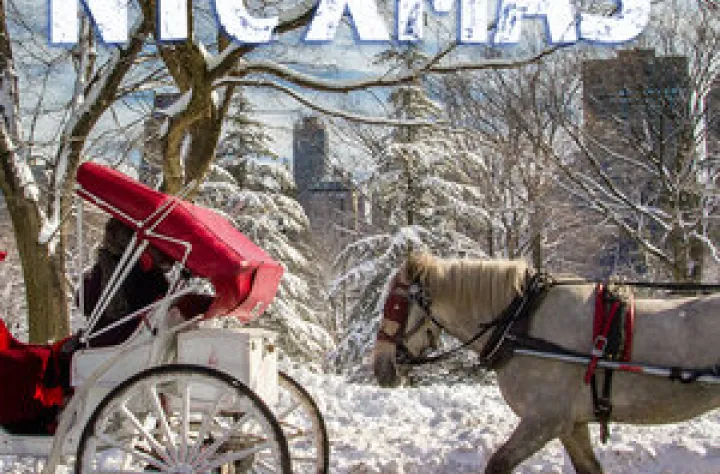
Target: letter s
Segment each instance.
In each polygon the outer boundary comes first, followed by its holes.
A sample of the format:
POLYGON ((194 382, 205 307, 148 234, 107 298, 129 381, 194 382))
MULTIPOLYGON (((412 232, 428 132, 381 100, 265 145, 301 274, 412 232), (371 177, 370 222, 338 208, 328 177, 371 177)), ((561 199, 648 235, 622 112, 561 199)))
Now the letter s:
POLYGON ((632 40, 642 33, 649 22, 650 18, 651 4, 650 0, 617 0, 618 6, 616 13, 609 17, 591 14, 580 14, 580 38, 586 40, 601 43, 622 43, 632 40))

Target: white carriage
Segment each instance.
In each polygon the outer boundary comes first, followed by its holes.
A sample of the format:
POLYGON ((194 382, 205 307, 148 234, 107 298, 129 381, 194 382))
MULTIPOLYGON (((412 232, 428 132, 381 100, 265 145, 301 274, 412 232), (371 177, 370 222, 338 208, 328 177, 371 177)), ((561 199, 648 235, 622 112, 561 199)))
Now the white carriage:
POLYGON ((278 370, 275 334, 266 330, 200 328, 200 320, 229 314, 247 322, 259 316, 275 296, 283 268, 216 213, 149 188, 111 169, 87 162, 78 170, 77 205, 79 249, 83 233, 83 201, 87 200, 134 230, 134 235, 98 301, 80 338, 81 347, 72 354, 69 377, 73 392, 60 414, 54 435, 18 435, 0 431, 0 454, 45 457, 43 473, 57 473, 59 466, 81 474, 156 472, 176 473, 289 472, 327 473, 329 448, 323 419, 314 401, 302 387, 278 370), (99 318, 132 269, 153 248, 175 262, 166 296, 108 326, 98 327, 99 318), (212 305, 203 314, 188 320, 179 319, 171 309, 181 297, 198 291, 203 281, 212 283, 214 294, 212 305), (93 349, 92 339, 134 318, 140 318, 137 328, 122 344, 93 349), (180 276, 187 270, 201 279, 188 280, 180 276))

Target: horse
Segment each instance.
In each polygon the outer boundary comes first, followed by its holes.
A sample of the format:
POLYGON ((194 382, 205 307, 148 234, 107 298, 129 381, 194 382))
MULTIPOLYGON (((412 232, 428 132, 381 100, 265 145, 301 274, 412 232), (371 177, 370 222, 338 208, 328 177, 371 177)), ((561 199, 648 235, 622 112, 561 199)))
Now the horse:
MULTIPOLYGON (((523 291, 529 275, 534 274, 523 261, 497 260, 442 259, 423 254, 410 256, 395 274, 392 285, 395 290, 386 301, 386 309, 373 350, 374 373, 381 387, 397 386, 400 376, 398 359, 402 351, 418 358, 437 345, 439 334, 445 331, 481 354, 485 348, 492 331, 478 331, 483 327, 488 328, 523 291), (411 283, 421 288, 427 296, 424 305, 406 295, 411 283), (387 317, 389 305, 391 310, 406 311, 407 321, 387 317)), ((603 470, 592 448, 588 424, 596 421, 590 388, 583 378, 588 366, 512 353, 495 371, 502 396, 521 421, 504 444, 491 455, 484 474, 506 474, 555 438, 560 440, 577 474, 602 474, 603 470)), ((666 299, 636 299, 633 360, 669 367, 716 367, 720 362, 720 295, 666 299)), ((701 383, 682 383, 648 375, 616 371, 613 378, 611 422, 638 424, 659 424, 680 422, 720 407, 720 385, 701 383)), ((586 355, 592 349, 595 284, 577 281, 549 287, 529 318, 527 332, 531 336, 586 355)))

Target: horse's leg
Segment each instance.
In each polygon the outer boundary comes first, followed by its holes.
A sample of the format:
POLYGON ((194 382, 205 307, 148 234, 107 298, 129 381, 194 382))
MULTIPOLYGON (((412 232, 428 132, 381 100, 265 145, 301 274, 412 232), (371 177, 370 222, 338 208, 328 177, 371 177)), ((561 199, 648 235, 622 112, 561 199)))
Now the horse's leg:
POLYGON ((592 447, 587 423, 575 423, 571 433, 560 437, 561 441, 567 452, 571 460, 577 474, 603 474, 603 469, 596 457, 592 447))
POLYGON ((549 441, 560 436, 567 424, 552 419, 542 418, 523 418, 508 440, 492 455, 486 467, 485 474, 511 474, 513 468, 542 448, 549 441))

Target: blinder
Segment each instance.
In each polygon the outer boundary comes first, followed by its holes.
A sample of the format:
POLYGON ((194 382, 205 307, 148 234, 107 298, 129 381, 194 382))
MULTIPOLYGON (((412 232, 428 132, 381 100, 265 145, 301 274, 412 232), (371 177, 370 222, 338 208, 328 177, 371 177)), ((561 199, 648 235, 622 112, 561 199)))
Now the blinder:
POLYGON ((403 336, 408 317, 409 309, 409 289, 410 285, 400 282, 396 275, 391 283, 391 287, 384 305, 383 313, 383 317, 377 337, 377 341, 383 341, 395 344, 398 344, 403 336))
POLYGON ((411 354, 405 343, 411 337, 423 328, 428 319, 440 329, 444 329, 432 315, 430 309, 432 301, 418 281, 409 284, 399 281, 399 276, 395 276, 391 284, 390 290, 383 309, 383 318, 376 340, 392 343, 396 346, 398 362, 402 364, 416 362, 417 358, 411 354), (416 303, 423 311, 425 317, 418 319, 412 327, 408 328, 410 303, 416 303))

